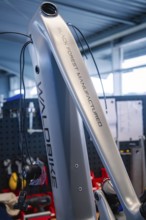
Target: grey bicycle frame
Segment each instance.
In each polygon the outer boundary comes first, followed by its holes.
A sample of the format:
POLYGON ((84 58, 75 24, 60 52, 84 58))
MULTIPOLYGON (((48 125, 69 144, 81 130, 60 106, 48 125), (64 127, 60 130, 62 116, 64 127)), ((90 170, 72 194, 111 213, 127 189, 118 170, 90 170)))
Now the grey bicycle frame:
MULTIPOLYGON (((58 13, 57 8, 52 4, 46 1, 36 13, 30 24, 29 30, 34 44, 29 47, 33 65, 37 87, 45 141, 54 199, 55 203, 57 218, 59 220, 94 220, 96 219, 94 198, 90 178, 90 172, 82 120, 83 120, 95 145, 97 151, 108 173, 122 206, 127 220, 142 220, 143 218, 140 213, 140 204, 124 166, 121 157, 113 139, 98 98, 83 60, 77 45, 67 25, 58 13)), ((106 219, 114 219, 113 216, 106 219)))

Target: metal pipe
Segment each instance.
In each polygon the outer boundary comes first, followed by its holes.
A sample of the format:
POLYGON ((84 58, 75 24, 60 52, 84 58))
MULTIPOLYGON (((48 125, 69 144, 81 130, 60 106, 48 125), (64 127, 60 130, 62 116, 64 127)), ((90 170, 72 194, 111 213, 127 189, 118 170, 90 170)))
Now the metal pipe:
POLYGON ((122 38, 120 37, 124 37, 126 36, 142 30, 146 28, 146 22, 143 23, 139 25, 137 25, 131 28, 129 28, 125 30, 111 35, 101 39, 97 40, 94 40, 96 41, 90 43, 90 46, 91 48, 99 46, 103 44, 105 44, 117 39, 122 38))
MULTIPOLYGON (((115 74, 124 73, 131 72, 135 69, 144 68, 146 67, 145 63, 144 65, 132 66, 134 67, 126 68, 118 69, 112 70, 112 69, 109 71, 104 72, 100 72, 100 74, 105 75, 112 73, 117 73, 115 74)), ((95 77, 97 76, 97 72, 96 74, 90 74, 90 76, 95 77)))

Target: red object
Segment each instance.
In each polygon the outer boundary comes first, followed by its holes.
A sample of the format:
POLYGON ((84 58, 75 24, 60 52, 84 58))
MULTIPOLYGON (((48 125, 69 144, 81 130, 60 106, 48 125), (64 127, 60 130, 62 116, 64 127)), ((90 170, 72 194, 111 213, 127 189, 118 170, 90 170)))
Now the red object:
POLYGON ((51 216, 39 216, 37 217, 31 217, 27 219, 29 220, 47 220, 51 219, 51 216))
POLYGON ((95 177, 94 173, 95 172, 91 171, 91 177, 93 189, 93 191, 95 191, 101 188, 101 186, 105 179, 109 179, 109 177, 107 173, 105 168, 101 168, 101 176, 99 177, 95 177))
POLYGON ((28 220, 49 220, 50 219, 49 216, 40 216, 38 217, 28 218, 28 220))

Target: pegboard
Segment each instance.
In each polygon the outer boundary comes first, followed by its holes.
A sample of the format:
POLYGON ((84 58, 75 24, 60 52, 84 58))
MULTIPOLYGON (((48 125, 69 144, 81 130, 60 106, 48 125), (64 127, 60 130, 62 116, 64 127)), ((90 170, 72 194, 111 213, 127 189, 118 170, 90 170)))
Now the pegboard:
MULTIPOLYGON (((13 159, 17 154, 18 158, 21 154, 18 143, 19 143, 19 123, 18 119, 17 114, 19 111, 19 100, 14 100, 16 101, 7 102, 4 104, 3 111, 3 117, 0 121, 0 136, 1 156, 1 160, 3 160, 7 157, 11 159, 13 159)), ((28 142, 28 146, 30 153, 33 157, 37 157, 38 155, 46 160, 46 155, 44 141, 43 132, 38 133, 34 133, 30 134, 26 132, 28 142)), ((33 128, 36 129, 42 129, 40 114, 39 112, 38 103, 36 99, 30 100, 26 99, 26 108, 28 107, 29 103, 29 102, 33 102, 36 110, 35 117, 34 115, 33 128)), ((26 129, 27 129, 29 125, 29 121, 28 114, 26 114, 26 129)))
MULTIPOLYGON (((5 103, 4 102, 3 113, 3 118, 0 118, 0 153, 1 151, 0 158, 1 165, 0 168, 0 190, 1 190, 8 187, 8 176, 4 166, 3 165, 3 161, 9 158, 12 162, 12 171, 16 171, 17 167, 14 163, 15 160, 21 160, 22 156, 21 155, 21 151, 19 147, 19 121, 18 116, 19 112, 20 100, 18 99, 16 100, 9 101, 5 103)), ((27 140, 29 152, 31 156, 35 159, 36 159, 38 156, 40 160, 44 162, 48 169, 47 163, 47 159, 45 146, 43 132, 35 133, 35 132, 31 134, 27 132, 25 132, 27 140)), ((29 129, 29 115, 27 110, 30 102, 34 102, 35 111, 33 119, 33 129, 37 129, 42 130, 42 126, 41 121, 39 108, 38 101, 37 99, 26 99, 25 101, 26 117, 25 121, 25 125, 26 131, 28 127, 29 129)), ((24 148, 24 154, 28 157, 25 147, 24 148)), ((42 188, 41 192, 44 189, 42 188)), ((38 188, 40 187, 36 187, 34 188, 38 188)), ((50 184, 49 187, 50 189, 50 184)))
POLYGON ((95 177, 97 177, 101 176, 101 169, 103 166, 102 161, 101 163, 100 157, 99 157, 94 145, 91 139, 89 134, 86 129, 87 128, 84 128, 85 132, 86 143, 87 147, 88 156, 90 168, 90 170, 94 172, 95 177))
MULTIPOLYGON (((8 176, 4 168, 3 163, 4 159, 9 159, 13 162, 18 159, 19 160, 20 159, 21 161, 21 151, 19 147, 19 127, 18 114, 19 112, 20 100, 18 99, 14 100, 12 100, 5 103, 4 102, 3 113, 3 118, 0 119, 0 147, 1 153, 0 160, 1 164, 0 171, 0 179, 1 177, 0 186, 0 191, 4 188, 8 188, 8 176)), ((30 155, 34 158, 38 157, 39 154, 39 159, 43 161, 47 166, 47 159, 45 146, 43 132, 35 133, 30 134, 26 132, 28 146, 30 155)), ((88 152, 90 169, 95 172, 95 176, 100 176, 101 174, 101 167, 104 167, 103 166, 100 159, 90 138, 85 128, 85 133, 87 144, 87 150, 88 152)), ((38 101, 37 99, 26 99, 25 102, 25 106, 27 112, 27 110, 30 102, 34 102, 35 112, 35 117, 33 117, 33 129, 37 129, 41 130, 42 126, 39 108, 38 101)), ((29 126, 29 122, 28 113, 26 112, 25 127, 26 125, 26 131, 29 126)), ((40 193, 40 188, 38 185, 35 189, 36 193, 38 190, 40 193)), ((13 164, 12 170, 13 172, 17 168, 13 164)), ((33 191, 34 187, 31 187, 31 191, 33 191)), ((24 152, 27 155, 26 149, 24 152)), ((51 187, 49 184, 49 189, 51 189, 51 187)), ((41 188, 42 192, 43 188, 41 188)))
MULTIPOLYGON (((6 173, 2 162, 6 159, 11 159, 12 161, 16 159, 21 159, 21 152, 18 145, 19 141, 19 131, 18 126, 19 124, 17 115, 19 108, 19 98, 18 100, 14 100, 4 103, 3 112, 3 118, 0 118, 0 153, 1 151, 0 160, 1 164, 0 169, 0 190, 7 187, 8 181, 6 173)), ((35 158, 39 156, 40 160, 44 161, 47 166, 47 159, 45 146, 44 141, 43 133, 41 132, 39 133, 35 133, 31 134, 27 133, 27 138, 30 155, 35 158)), ((90 169, 94 172, 96 177, 101 176, 101 169, 103 165, 99 157, 92 141, 88 133, 85 128, 85 134, 89 161, 90 169)), ((33 101, 36 111, 33 123, 33 129, 42 129, 39 107, 37 99, 26 99, 26 108, 28 108, 29 103, 33 101)), ((130 97, 113 97, 117 100, 135 100, 139 99, 143 101, 143 112, 146 112, 146 96, 132 98, 130 97)), ((130 176, 130 155, 121 155, 129 174, 130 176)), ((129 143, 120 143, 120 149, 126 149, 129 147, 129 143)), ((145 121, 146 116, 144 114, 144 134, 146 134, 146 119, 145 121)), ((27 113, 26 116, 26 126, 28 129, 29 122, 27 113)), ((37 190, 40 190, 39 186, 37 190)))

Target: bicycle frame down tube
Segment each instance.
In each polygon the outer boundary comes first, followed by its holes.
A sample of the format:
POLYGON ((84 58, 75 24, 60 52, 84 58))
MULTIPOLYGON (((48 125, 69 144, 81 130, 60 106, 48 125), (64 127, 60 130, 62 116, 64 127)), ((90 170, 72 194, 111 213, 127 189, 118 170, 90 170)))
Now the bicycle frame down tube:
POLYGON ((60 220, 96 220, 96 214, 95 205, 90 176, 90 172, 85 138, 82 120, 63 79, 57 64, 48 44, 48 39, 45 38, 44 34, 38 25, 44 26, 39 16, 35 17, 30 26, 30 31, 33 41, 33 45, 29 47, 35 71, 35 77, 37 86, 39 102, 46 145, 47 154, 51 180, 54 200, 55 204, 57 219, 60 220))
MULTIPOLYGON (((59 71, 70 93, 72 98, 80 113, 86 125, 94 143, 98 153, 109 175, 124 210, 127 220, 143 220, 139 210, 141 205, 137 197, 127 173, 117 148, 111 134, 98 98, 94 89, 90 78, 86 68, 79 50, 71 33, 67 25, 58 13, 52 14, 52 7, 51 10, 51 14, 47 14, 41 13, 41 10, 38 11, 33 19, 29 29, 35 47, 31 49, 32 58, 34 66, 37 65, 40 67, 40 74, 38 70, 38 75, 43 78, 43 74, 45 74, 44 79, 45 81, 46 73, 49 74, 54 69, 59 68, 59 71), (50 70, 48 65, 54 65, 50 70), (55 58, 56 62, 54 62, 53 57, 55 58)), ((49 86, 53 87, 50 82, 48 87, 44 81, 43 87, 38 88, 40 94, 45 93, 46 96, 49 86)), ((40 99, 40 103, 43 103, 44 99, 48 97, 42 97, 40 99)), ((56 105, 56 100, 50 100, 52 101, 51 105, 56 105)), ((62 158, 59 159, 61 160, 65 171, 65 165, 62 158)), ((51 128, 50 133, 50 137, 54 131, 51 128)), ((39 104, 42 105, 42 109, 45 108, 43 104, 39 104)), ((93 217, 84 219, 95 219, 93 217)), ((89 197, 91 202, 91 192, 89 197)), ((55 86, 55 82, 51 83, 55 86)), ((51 92, 48 96, 52 96, 51 92)), ((47 102, 46 106, 50 104, 47 102)), ((55 71, 52 73, 56 74, 55 71)), ((56 124, 56 119, 54 119, 56 124)), ((67 192, 69 192, 67 187, 67 192)))

